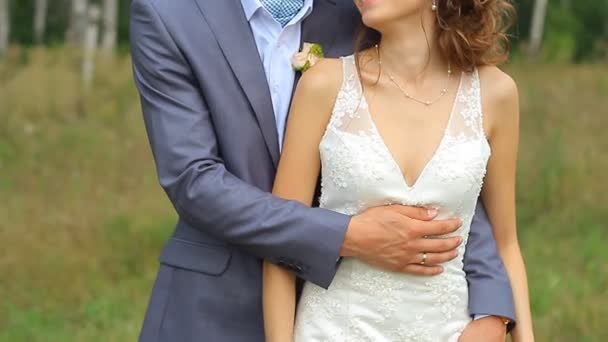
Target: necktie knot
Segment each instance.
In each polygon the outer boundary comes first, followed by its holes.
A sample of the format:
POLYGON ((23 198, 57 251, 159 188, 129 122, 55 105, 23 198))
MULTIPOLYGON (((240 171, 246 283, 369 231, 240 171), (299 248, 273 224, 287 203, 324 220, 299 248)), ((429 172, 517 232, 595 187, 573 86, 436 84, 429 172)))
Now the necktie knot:
POLYGON ((280 23, 282 27, 286 26, 297 14, 301 10, 304 5, 304 0, 261 0, 262 4, 266 9, 273 17, 276 21, 280 23))

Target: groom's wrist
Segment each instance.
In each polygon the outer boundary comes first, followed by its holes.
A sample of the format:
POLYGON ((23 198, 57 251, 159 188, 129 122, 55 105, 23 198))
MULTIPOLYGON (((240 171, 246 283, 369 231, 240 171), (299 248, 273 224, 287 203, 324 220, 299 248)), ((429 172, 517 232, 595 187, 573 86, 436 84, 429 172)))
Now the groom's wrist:
POLYGON ((360 245, 359 237, 360 237, 359 231, 364 224, 361 221, 361 216, 353 216, 350 220, 347 227, 343 243, 340 252, 340 257, 354 257, 358 256, 358 249, 360 245))

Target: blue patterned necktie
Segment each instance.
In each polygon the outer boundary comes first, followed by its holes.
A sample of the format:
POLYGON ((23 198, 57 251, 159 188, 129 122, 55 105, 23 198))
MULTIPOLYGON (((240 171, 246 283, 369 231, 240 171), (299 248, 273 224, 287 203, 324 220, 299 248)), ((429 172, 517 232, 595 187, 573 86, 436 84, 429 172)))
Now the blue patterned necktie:
POLYGON ((261 2, 266 9, 273 17, 276 21, 280 23, 282 27, 285 27, 298 13, 302 8, 304 4, 304 0, 261 0, 261 2))

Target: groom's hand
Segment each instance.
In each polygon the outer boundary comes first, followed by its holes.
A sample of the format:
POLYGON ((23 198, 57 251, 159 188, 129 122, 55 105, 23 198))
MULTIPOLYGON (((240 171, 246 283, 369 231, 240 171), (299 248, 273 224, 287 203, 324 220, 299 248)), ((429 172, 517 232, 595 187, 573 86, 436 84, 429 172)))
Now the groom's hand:
POLYGON ((455 258, 458 254, 456 249, 462 242, 462 237, 437 238, 433 237, 453 232, 461 226, 461 221, 457 219, 432 221, 437 214, 436 210, 394 205, 372 208, 352 218, 347 230, 345 239, 340 255, 356 257, 368 263, 388 270, 420 275, 435 275, 441 273, 443 269, 440 264, 455 258))

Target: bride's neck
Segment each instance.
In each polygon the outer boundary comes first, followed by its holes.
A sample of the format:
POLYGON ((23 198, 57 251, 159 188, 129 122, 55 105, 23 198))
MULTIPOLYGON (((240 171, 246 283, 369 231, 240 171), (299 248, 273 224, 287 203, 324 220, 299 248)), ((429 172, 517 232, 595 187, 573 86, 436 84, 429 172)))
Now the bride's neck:
POLYGON ((413 81, 422 78, 435 71, 445 69, 445 62, 439 52, 439 48, 437 38, 437 29, 434 17, 424 16, 421 19, 418 15, 417 17, 403 19, 381 31, 382 35, 382 39, 379 45, 382 62, 384 66, 397 76, 413 81))

